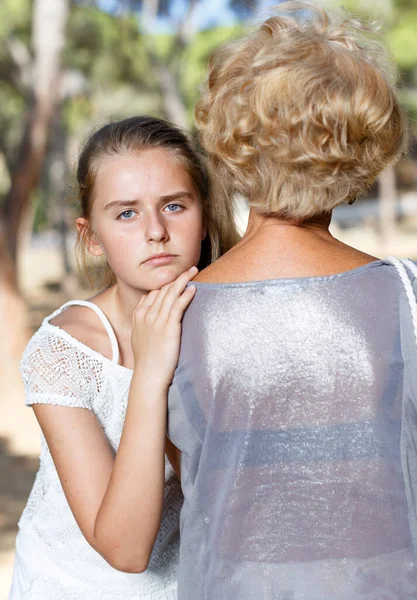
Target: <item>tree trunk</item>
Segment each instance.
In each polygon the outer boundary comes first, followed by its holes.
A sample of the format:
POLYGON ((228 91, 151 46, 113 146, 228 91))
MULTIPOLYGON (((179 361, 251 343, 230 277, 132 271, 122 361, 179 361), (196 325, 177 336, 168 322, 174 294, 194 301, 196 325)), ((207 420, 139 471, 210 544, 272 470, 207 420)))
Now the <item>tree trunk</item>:
POLYGON ((68 249, 68 238, 70 232, 68 226, 69 212, 67 204, 66 189, 66 182, 69 176, 68 170, 67 151, 68 135, 63 116, 63 106, 61 102, 56 111, 51 139, 51 146, 49 166, 49 187, 48 194, 51 201, 49 209, 49 225, 58 230, 60 235, 60 251, 61 255, 63 276, 61 282, 62 288, 69 299, 76 293, 77 287, 77 278, 73 270, 68 249))
POLYGON ((178 126, 184 129, 188 128, 189 122, 185 105, 182 97, 180 93, 178 83, 172 69, 163 65, 159 64, 156 69, 157 69, 158 77, 163 99, 163 104, 165 112, 169 121, 178 126))
POLYGON ((14 403, 23 405, 23 391, 19 373, 19 364, 22 353, 30 335, 27 323, 27 313, 25 304, 17 291, 15 267, 0 236, 0 313, 2 317, 2 326, 0 338, 0 408, 3 414, 0 435, 9 432, 4 426, 10 411, 10 404, 14 403))
POLYGON ((29 216, 31 194, 38 183, 47 144, 48 131, 57 97, 57 84, 59 75, 61 51, 65 40, 65 29, 69 8, 68 0, 33 0, 33 27, 32 31, 34 56, 33 71, 33 92, 17 161, 13 170, 11 188, 3 204, 3 222, 0 227, 0 313, 3 317, 2 330, 0 337, 0 378, 1 386, 0 395, 2 412, 8 407, 13 412, 13 407, 23 405, 22 396, 23 391, 19 375, 19 365, 21 354, 30 334, 25 303, 18 292, 16 261, 18 250, 18 240, 22 222, 29 216))
MULTIPOLYGON (((189 9, 183 22, 179 23, 176 34, 176 38, 173 45, 173 54, 168 64, 162 64, 152 47, 152 42, 148 44, 148 52, 153 66, 158 77, 160 90, 162 95, 164 110, 169 121, 178 126, 185 129, 189 127, 189 121, 185 104, 180 90, 179 79, 179 68, 180 58, 184 47, 189 40, 186 37, 189 31, 188 23, 195 0, 189 1, 189 9)), ((151 30, 154 22, 158 14, 159 6, 159 0, 143 0, 142 9, 142 13, 143 27, 148 35, 151 30)))
POLYGON ((46 150, 49 128, 54 112, 57 95, 61 53, 65 40, 65 29, 69 11, 68 0, 35 0, 33 7, 33 44, 34 54, 33 75, 34 87, 17 162, 12 177, 11 189, 4 202, 4 215, 6 246, 13 261, 16 262, 21 224, 31 199, 31 195, 38 183, 46 150))

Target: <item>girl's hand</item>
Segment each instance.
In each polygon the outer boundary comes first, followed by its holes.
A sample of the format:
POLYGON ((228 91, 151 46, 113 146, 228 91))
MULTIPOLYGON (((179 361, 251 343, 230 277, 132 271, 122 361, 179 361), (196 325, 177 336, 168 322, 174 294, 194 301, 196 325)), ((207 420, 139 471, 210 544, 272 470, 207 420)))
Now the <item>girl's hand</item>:
POLYGON ((188 306, 195 294, 196 289, 193 285, 186 287, 189 282, 199 272, 195 266, 183 273, 173 282, 164 286, 159 290, 152 291, 142 298, 133 314, 133 328, 131 340, 135 363, 135 371, 145 378, 154 385, 160 385, 166 390, 172 382, 179 355, 181 332, 181 321, 185 310, 188 306))

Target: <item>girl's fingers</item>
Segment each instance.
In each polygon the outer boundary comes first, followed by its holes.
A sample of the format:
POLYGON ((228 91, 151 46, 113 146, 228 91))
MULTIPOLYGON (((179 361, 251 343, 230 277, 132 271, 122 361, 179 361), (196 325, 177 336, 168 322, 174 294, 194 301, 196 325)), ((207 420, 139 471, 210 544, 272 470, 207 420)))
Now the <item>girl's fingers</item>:
POLYGON ((136 307, 134 312, 136 312, 144 303, 147 300, 148 294, 143 294, 143 295, 140 300, 137 306, 136 307))
POLYGON ((146 295, 142 297, 135 310, 133 314, 134 318, 134 322, 143 317, 148 312, 154 301, 159 291, 160 290, 153 290, 146 295))
POLYGON ((169 318, 169 314, 174 304, 184 291, 186 287, 191 280, 197 273, 198 271, 196 267, 193 268, 180 275, 170 286, 165 296, 161 305, 160 312, 160 317, 167 320, 169 318))
POLYGON ((184 313, 187 307, 188 307, 196 292, 196 286, 191 284, 184 291, 176 300, 172 306, 168 317, 171 322, 176 323, 182 322, 181 321, 184 313))
POLYGON ((160 316, 164 321, 168 318, 170 310, 173 304, 184 290, 189 281, 195 276, 198 270, 195 266, 189 270, 183 273, 173 282, 164 286, 159 290, 153 290, 145 296, 143 296, 135 310, 135 319, 142 318, 147 314, 153 321, 160 316))
POLYGON ((147 309, 148 315, 153 316, 155 319, 158 315, 164 298, 169 289, 169 284, 163 286, 160 290, 155 290, 156 293, 153 299, 151 304, 149 304, 147 309))
POLYGON ((148 308, 153 305, 154 302, 160 290, 151 290, 146 296, 144 301, 141 305, 141 308, 148 308))

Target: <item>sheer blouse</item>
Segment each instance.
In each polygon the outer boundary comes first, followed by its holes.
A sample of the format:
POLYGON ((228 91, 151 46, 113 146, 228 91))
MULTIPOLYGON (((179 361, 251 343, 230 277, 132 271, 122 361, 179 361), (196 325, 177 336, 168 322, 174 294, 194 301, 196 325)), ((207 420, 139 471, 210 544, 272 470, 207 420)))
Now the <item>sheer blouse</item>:
MULTIPOLYGON (((396 269, 387 262, 379 261, 337 275, 226 284, 197 284, 197 293, 184 318, 181 355, 169 397, 169 436, 182 453, 182 484, 185 500, 181 516, 179 600, 399 600, 417 598, 417 573, 413 543, 417 538, 416 514, 417 464, 417 352, 408 300, 396 269)), ((416 278, 410 277, 417 293, 416 278)))

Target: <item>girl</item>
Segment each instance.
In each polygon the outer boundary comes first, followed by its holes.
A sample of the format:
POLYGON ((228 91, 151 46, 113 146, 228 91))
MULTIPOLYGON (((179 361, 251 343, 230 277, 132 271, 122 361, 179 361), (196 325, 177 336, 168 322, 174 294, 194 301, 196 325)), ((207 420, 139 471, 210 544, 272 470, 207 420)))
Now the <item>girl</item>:
MULTIPOLYGON (((16 547, 16 560, 10 600, 117 600, 174 600, 176 596, 176 569, 178 558, 178 517, 182 501, 178 479, 165 461, 166 395, 178 357, 181 317, 196 291, 192 286, 186 287, 197 271, 237 241, 231 214, 213 206, 206 169, 184 134, 166 122, 147 117, 135 117, 100 128, 85 144, 80 155, 77 174, 83 216, 76 220, 80 243, 94 256, 104 256, 108 265, 107 280, 113 283, 88 301, 70 301, 46 318, 26 349, 21 363, 27 404, 32 405, 43 433, 40 469, 19 526, 16 547)), ((176 469, 177 462, 169 442, 166 449, 176 469)))

